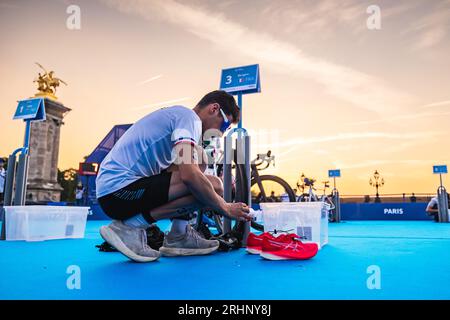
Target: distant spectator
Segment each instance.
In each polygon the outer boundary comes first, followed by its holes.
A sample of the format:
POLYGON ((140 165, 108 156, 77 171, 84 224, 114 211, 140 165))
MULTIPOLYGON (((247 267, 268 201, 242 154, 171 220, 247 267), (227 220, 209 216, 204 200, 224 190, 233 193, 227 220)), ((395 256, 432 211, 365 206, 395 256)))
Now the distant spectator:
POLYGON ((426 210, 427 215, 433 217, 434 221, 438 222, 439 221, 438 208, 438 201, 437 197, 433 197, 428 204, 426 210))
POLYGON ((2 204, 4 197, 4 191, 6 175, 6 170, 5 172, 4 165, 5 163, 3 159, 1 157, 0 159, 0 201, 2 204))
MULTIPOLYGON (((437 197, 433 197, 428 204, 426 210, 427 215, 431 217, 433 217, 434 221, 438 222, 439 220, 438 202, 438 198, 437 197)), ((450 196, 447 192, 447 198, 449 202, 449 206, 450 204, 450 196)))
POLYGON ((412 196, 410 198, 410 202, 414 202, 413 203, 417 202, 417 199, 414 193, 412 193, 412 196))
POLYGON ((370 203, 370 196, 369 195, 365 195, 364 198, 364 203, 370 203))
POLYGON ((83 205, 83 201, 84 189, 82 185, 80 184, 78 185, 77 186, 75 192, 76 205, 79 206, 83 205))
POLYGON ((273 191, 271 191, 270 200, 270 202, 277 202, 277 197, 276 199, 275 192, 273 191))
POLYGON ((403 202, 407 201, 406 200, 406 195, 404 192, 402 195, 403 202))

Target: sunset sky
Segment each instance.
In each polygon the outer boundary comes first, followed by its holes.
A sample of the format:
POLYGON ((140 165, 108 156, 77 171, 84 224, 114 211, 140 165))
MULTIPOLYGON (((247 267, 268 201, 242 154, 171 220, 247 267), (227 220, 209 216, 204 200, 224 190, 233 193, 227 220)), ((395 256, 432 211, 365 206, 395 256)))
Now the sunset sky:
POLYGON ((58 100, 71 109, 62 128, 59 164, 60 169, 75 167, 88 155, 115 124, 131 123, 162 106, 177 104, 193 107, 204 94, 218 88, 221 68, 259 63, 261 72, 262 93, 245 95, 243 113, 244 125, 253 134, 253 154, 272 149, 277 158, 276 167, 270 171, 280 175, 294 185, 301 172, 321 180, 326 178, 328 169, 341 168, 339 186, 342 194, 366 194, 375 192, 367 182, 376 168, 386 180, 382 193, 435 192, 439 178, 432 174, 432 164, 450 164, 450 0, 363 1, 359 0, 274 1, 262 0, 187 1, 117 0, 62 1, 38 0, 0 0, 0 79, 1 115, 0 156, 6 156, 23 143, 24 123, 11 120, 18 100, 27 98, 37 92, 33 80, 40 70, 34 63, 39 62, 69 84, 58 89, 58 100), (70 30, 66 25, 68 5, 77 4, 81 10, 81 30, 70 30), (381 30, 368 30, 366 22, 371 13, 365 12, 370 4, 381 8, 381 30))

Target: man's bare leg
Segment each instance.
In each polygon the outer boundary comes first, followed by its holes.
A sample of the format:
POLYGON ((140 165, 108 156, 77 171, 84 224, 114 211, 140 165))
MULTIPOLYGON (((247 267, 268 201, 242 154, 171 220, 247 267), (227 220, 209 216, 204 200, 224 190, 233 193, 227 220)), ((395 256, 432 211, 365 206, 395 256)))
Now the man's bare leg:
MULTIPOLYGON (((153 219, 158 220, 172 218, 172 224, 171 229, 165 238, 164 243, 160 250, 163 255, 169 256, 204 255, 216 251, 220 243, 216 240, 207 240, 203 238, 188 225, 186 214, 201 208, 204 206, 190 191, 186 185, 182 182, 178 171, 174 170, 172 173, 169 191, 169 202, 161 206, 151 210, 150 214, 153 219)), ((223 189, 221 181, 217 177, 209 176, 208 178, 218 194, 223 195, 223 189)))
MULTIPOLYGON (((186 219, 176 219, 176 217, 183 217, 187 212, 191 212, 201 208, 203 206, 191 193, 187 186, 183 183, 175 166, 171 170, 167 170, 172 172, 168 197, 168 202, 158 207, 151 210, 150 213, 144 213, 133 217, 125 221, 125 224, 135 227, 146 228, 150 226, 146 219, 144 219, 143 214, 150 214, 154 220, 173 219, 172 226, 173 228, 183 233, 187 224, 186 219)), ((223 188, 221 180, 214 176, 207 175, 215 190, 219 195, 223 196, 223 188)))
MULTIPOLYGON (((176 167, 173 168, 169 190, 169 202, 161 206, 151 210, 150 214, 153 219, 158 220, 166 219, 168 218, 173 219, 172 221, 171 232, 181 234, 185 233, 188 222, 186 218, 186 213, 192 212, 203 207, 202 203, 199 202, 182 181, 176 167), (180 220, 176 218, 180 216, 180 220)), ((219 195, 223 196, 223 188, 221 180, 216 177, 207 175, 215 190, 219 195)))
POLYGON ((186 210, 194 211, 202 207, 201 203, 198 202, 194 196, 188 195, 177 199, 167 203, 155 209, 151 210, 151 215, 156 221, 166 219, 171 219, 175 218, 179 216, 186 210))

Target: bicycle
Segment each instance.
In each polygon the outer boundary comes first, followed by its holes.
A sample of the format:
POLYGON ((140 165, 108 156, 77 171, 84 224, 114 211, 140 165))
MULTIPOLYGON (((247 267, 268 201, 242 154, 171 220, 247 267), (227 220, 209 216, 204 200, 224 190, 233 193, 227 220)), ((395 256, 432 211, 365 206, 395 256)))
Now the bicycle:
POLYGON ((324 188, 319 190, 323 190, 323 194, 319 197, 314 191, 318 191, 314 186, 315 181, 316 183, 316 179, 308 178, 302 173, 300 180, 302 183, 297 182, 297 187, 302 190, 302 194, 298 197, 298 202, 324 202, 329 205, 328 212, 329 210, 329 220, 334 222, 334 213, 336 208, 331 196, 327 195, 326 192, 327 188, 330 188, 329 181, 322 181, 324 188), (304 190, 307 186, 309 188, 307 193, 304 192, 304 190))
MULTIPOLYGON (((288 183, 280 177, 273 175, 260 175, 259 172, 268 168, 271 164, 275 165, 275 159, 270 150, 265 154, 258 154, 256 158, 251 162, 251 182, 249 191, 246 183, 238 183, 247 181, 245 167, 245 165, 238 163, 236 150, 233 150, 233 161, 232 170, 235 180, 232 191, 232 197, 234 202, 242 202, 247 203, 247 198, 248 192, 251 192, 251 198, 252 204, 257 204, 267 202, 281 202, 283 199, 292 202, 296 202, 296 195, 288 183), (268 190, 270 190, 270 197, 269 195, 268 190)), ((223 221, 221 216, 210 210, 199 210, 194 227, 205 236, 212 236, 209 228, 216 228, 218 235, 223 234, 223 221)), ((220 177, 223 172, 223 152, 216 149, 211 155, 214 160, 210 166, 213 170, 214 174, 220 177)), ((255 221, 251 221, 251 227, 259 231, 263 231, 265 226, 255 221)), ((236 223, 235 229, 241 227, 241 223, 236 223)))
MULTIPOLYGON (((275 175, 260 175, 259 172, 268 168, 272 163, 275 167, 275 159, 270 150, 265 154, 258 154, 256 158, 251 163, 251 187, 250 191, 252 196, 252 204, 256 204, 270 202, 296 202, 296 196, 293 190, 285 180, 275 175), (269 195, 268 190, 270 190, 270 197, 269 195)), ((263 231, 265 227, 253 220, 252 227, 257 230, 263 231)))

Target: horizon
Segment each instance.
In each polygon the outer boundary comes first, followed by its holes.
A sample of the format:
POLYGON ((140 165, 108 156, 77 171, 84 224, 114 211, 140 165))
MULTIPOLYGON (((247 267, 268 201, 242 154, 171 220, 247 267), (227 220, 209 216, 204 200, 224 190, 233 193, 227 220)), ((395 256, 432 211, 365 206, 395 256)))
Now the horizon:
POLYGON ((379 170, 386 183, 379 194, 434 193, 440 178, 432 173, 432 165, 448 164, 450 157, 450 92, 450 0, 376 2, 381 11, 381 28, 373 31, 367 28, 369 1, 276 1, 226 1, 219 3, 204 1, 135 1, 125 3, 117 0, 77 1, 81 12, 81 28, 74 31, 67 27, 69 1, 43 0, 38 7, 30 0, 0 2, 0 69, 0 94, 2 101, 0 156, 6 157, 23 142, 24 124, 11 120, 18 101, 33 96, 37 91, 33 80, 40 71, 35 62, 40 63, 69 84, 58 88, 58 101, 72 109, 66 116, 62 127, 58 167, 62 170, 77 167, 85 155, 89 155, 114 125, 132 123, 160 107, 179 104, 192 108, 204 94, 218 88, 221 69, 259 63, 261 72, 261 92, 243 97, 243 124, 252 134, 252 155, 271 149, 276 156, 276 167, 266 171, 281 176, 293 186, 302 172, 320 181, 327 180, 328 169, 341 169, 342 175, 337 181, 341 194, 360 195, 376 193, 368 183, 375 170, 379 170))

